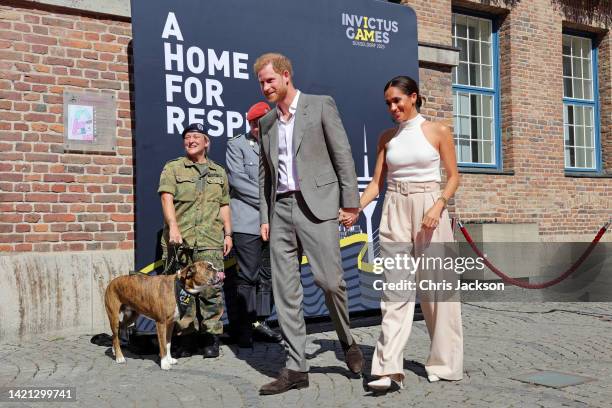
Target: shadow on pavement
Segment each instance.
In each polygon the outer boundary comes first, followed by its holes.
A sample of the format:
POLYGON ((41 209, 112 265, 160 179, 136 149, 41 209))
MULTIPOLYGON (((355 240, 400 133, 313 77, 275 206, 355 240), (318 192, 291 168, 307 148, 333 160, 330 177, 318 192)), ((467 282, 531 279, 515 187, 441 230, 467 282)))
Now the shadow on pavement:
MULTIPOLYGON (((282 345, 271 343, 255 343, 254 348, 240 348, 234 344, 229 344, 230 349, 236 358, 244 361, 261 374, 271 377, 276 377, 281 368, 285 366, 286 351, 282 345), (263 358, 264 353, 267 356, 275 354, 274 358, 263 358)), ((350 378, 360 378, 349 371, 346 367, 343 351, 339 340, 317 339, 312 344, 319 346, 312 352, 307 344, 306 356, 309 361, 326 352, 333 351, 337 360, 337 366, 323 366, 311 365, 310 373, 338 374, 350 378)), ((320 318, 308 318, 306 328, 308 334, 334 331, 333 325, 327 316, 320 318)), ((381 322, 380 312, 351 318, 351 329, 362 327, 380 326, 381 322)), ((364 373, 369 373, 371 369, 371 361, 374 347, 360 344, 365 360, 364 373)), ((426 377, 424 366, 412 361, 404 361, 404 367, 422 377, 426 377)), ((364 376, 364 387, 371 379, 369 374, 364 376)), ((422 315, 415 313, 415 320, 422 320, 422 315)))

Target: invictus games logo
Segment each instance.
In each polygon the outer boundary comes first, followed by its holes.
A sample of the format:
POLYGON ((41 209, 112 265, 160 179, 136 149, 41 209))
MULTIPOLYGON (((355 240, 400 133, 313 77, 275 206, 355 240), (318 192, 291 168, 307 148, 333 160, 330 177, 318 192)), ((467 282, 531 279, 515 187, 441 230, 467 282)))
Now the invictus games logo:
POLYGON ((390 33, 398 33, 398 22, 379 18, 342 13, 342 25, 346 27, 346 37, 351 40, 354 46, 373 47, 384 49, 386 44, 390 43, 390 33))

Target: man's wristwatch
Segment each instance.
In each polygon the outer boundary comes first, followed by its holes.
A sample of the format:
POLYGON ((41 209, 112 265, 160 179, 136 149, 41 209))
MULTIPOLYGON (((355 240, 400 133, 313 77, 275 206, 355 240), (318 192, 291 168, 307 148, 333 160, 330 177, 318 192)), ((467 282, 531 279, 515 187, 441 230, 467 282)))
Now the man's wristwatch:
POLYGON ((224 233, 224 237, 228 237, 233 238, 232 235, 231 231, 230 233, 224 233))

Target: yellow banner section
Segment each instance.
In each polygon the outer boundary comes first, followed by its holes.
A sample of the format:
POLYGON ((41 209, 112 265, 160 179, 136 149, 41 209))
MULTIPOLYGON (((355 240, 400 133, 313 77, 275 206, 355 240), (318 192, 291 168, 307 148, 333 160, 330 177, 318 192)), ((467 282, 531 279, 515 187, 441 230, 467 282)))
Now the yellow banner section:
MULTIPOLYGON (((347 237, 340 240, 340 247, 343 248, 359 243, 364 243, 364 244, 358 255, 357 262, 357 266, 361 271, 373 273, 373 265, 363 261, 368 248, 367 234, 363 233, 359 233, 347 237)), ((139 272, 147 274, 164 265, 164 260, 158 260, 141 269, 139 272)), ((234 257, 224 261, 224 266, 226 269, 232 267, 237 263, 234 257)), ((303 256, 301 262, 302 265, 308 264, 308 260, 306 256, 303 256)))

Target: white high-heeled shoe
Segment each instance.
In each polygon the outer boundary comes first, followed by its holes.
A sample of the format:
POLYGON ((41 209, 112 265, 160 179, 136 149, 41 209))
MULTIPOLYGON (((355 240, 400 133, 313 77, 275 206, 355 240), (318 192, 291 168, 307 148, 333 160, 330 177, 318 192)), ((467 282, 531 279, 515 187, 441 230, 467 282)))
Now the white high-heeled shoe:
POLYGON ((440 379, 438 376, 431 374, 433 375, 428 375, 428 379, 430 383, 436 382, 441 380, 440 379))
POLYGON ((384 376, 368 383, 368 387, 372 390, 377 391, 386 391, 390 389, 393 382, 398 385, 399 389, 404 389, 403 380, 397 381, 392 379, 388 376, 384 376))

